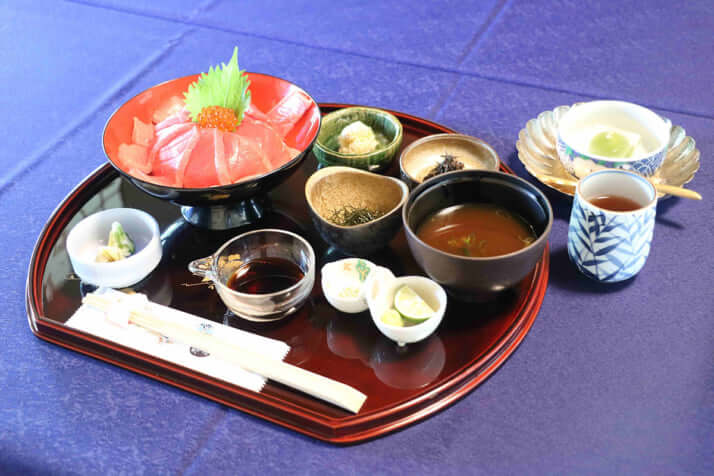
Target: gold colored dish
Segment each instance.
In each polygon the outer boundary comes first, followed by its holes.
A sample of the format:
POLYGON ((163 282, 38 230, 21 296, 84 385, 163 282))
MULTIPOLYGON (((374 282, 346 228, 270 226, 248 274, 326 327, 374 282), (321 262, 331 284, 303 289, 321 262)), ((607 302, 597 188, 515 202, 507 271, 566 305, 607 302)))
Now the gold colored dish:
MULTIPOLYGON (((546 181, 541 177, 550 176, 567 180, 578 180, 562 166, 556 149, 558 125, 559 121, 572 106, 559 106, 552 110, 544 111, 535 118, 528 121, 525 127, 520 131, 516 146, 519 158, 528 172, 546 186, 570 196, 574 195, 574 187, 553 181, 546 181)), ((692 180, 700 165, 700 153, 693 138, 687 135, 683 127, 672 125, 670 119, 664 118, 671 129, 670 141, 665 159, 660 167, 651 179, 652 182, 681 187, 692 180)), ((670 196, 659 193, 659 199, 665 198, 670 196)))

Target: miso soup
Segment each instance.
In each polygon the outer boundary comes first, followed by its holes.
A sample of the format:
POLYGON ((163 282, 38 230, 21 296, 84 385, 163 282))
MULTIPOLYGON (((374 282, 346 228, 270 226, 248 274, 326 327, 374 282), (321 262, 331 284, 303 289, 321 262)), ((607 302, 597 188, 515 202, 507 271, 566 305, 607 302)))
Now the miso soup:
POLYGON ((491 257, 510 253, 522 249, 534 241, 537 237, 532 227, 521 217, 498 205, 478 203, 467 203, 449 207, 438 211, 425 219, 418 228, 416 233, 419 238, 430 246, 449 253, 470 257, 491 257))

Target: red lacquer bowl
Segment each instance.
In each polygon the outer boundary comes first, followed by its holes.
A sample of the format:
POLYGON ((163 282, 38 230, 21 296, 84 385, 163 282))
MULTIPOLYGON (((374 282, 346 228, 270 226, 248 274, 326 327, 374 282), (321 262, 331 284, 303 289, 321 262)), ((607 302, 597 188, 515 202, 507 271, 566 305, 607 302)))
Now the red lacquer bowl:
MULTIPOLYGON (((261 216, 260 201, 254 200, 286 180, 297 168, 312 146, 320 129, 321 115, 319 107, 312 97, 303 90, 313 104, 284 139, 287 145, 300 151, 296 157, 282 166, 265 174, 231 184, 204 188, 187 188, 164 186, 142 180, 129 174, 118 166, 116 159, 119 145, 123 143, 130 143, 134 116, 145 122, 150 122, 153 112, 168 99, 174 96, 183 96, 189 85, 198 79, 199 75, 191 75, 168 81, 149 88, 126 102, 113 113, 105 126, 103 137, 103 149, 112 166, 126 179, 145 192, 157 198, 168 200, 181 206, 184 218, 191 223, 209 228, 221 229, 236 227, 261 216)), ((285 96, 299 87, 288 81, 269 75, 248 72, 253 103, 262 111, 268 111, 285 96)))

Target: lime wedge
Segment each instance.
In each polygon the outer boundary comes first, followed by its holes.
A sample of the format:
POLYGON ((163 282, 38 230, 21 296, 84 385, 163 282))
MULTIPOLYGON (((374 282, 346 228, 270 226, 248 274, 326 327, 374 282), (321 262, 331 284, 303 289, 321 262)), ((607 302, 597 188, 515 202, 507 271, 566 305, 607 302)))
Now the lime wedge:
POLYGON ((394 326, 403 327, 404 325, 401 314, 393 309, 388 309, 382 314, 381 319, 383 323, 394 326))
POLYGON ((414 321, 421 322, 433 316, 435 312, 413 289, 405 285, 399 289, 395 295, 394 304, 395 309, 405 318, 414 321))

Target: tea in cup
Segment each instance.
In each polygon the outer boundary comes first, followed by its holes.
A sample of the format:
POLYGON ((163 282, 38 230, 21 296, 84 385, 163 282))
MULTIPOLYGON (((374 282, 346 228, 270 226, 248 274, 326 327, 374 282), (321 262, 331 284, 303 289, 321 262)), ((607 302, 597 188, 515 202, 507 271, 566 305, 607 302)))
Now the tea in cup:
POLYGON ((583 274, 592 279, 603 282, 619 282, 635 276, 645 264, 650 248, 655 220, 657 196, 654 186, 646 179, 634 173, 615 169, 608 169, 592 173, 581 179, 576 188, 575 196, 570 218, 568 236, 568 253, 571 260, 583 274))

